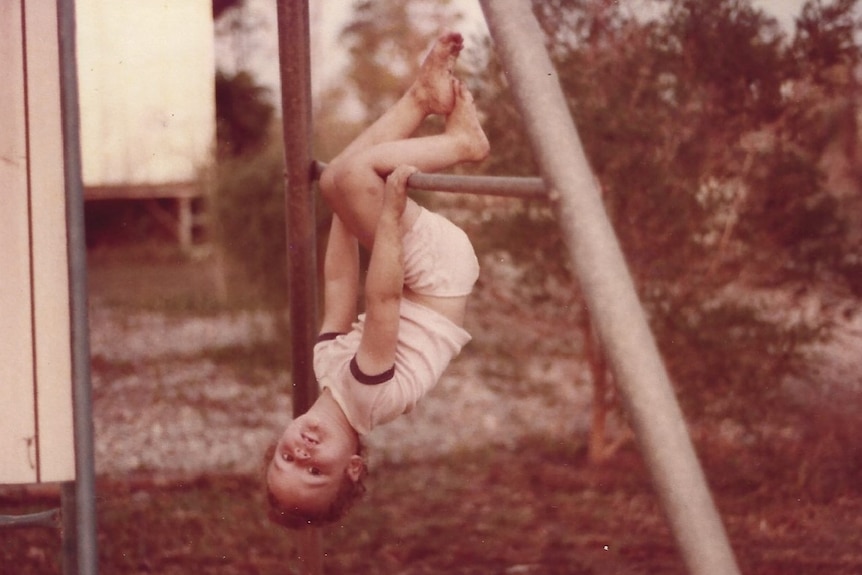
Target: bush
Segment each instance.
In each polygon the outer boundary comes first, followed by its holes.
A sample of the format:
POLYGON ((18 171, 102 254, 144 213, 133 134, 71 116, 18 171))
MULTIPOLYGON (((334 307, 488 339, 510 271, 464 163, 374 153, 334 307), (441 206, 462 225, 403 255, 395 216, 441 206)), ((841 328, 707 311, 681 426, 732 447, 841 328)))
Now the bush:
POLYGON ((242 278, 261 296, 261 303, 268 307, 281 308, 285 306, 287 291, 285 210, 283 177, 284 164, 281 146, 271 143, 256 154, 222 160, 218 166, 214 211, 217 241, 232 268, 237 268, 242 278))

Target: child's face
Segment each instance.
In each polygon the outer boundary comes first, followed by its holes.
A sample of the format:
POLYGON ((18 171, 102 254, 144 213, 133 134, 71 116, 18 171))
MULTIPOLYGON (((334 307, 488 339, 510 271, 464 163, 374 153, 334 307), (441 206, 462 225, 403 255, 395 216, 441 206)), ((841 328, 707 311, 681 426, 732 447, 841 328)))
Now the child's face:
POLYGON ((275 454, 267 469, 267 481, 272 492, 283 505, 307 511, 322 511, 332 502, 346 474, 353 481, 359 480, 363 467, 363 461, 356 453, 356 441, 336 428, 306 413, 293 420, 285 429, 277 444, 275 454))

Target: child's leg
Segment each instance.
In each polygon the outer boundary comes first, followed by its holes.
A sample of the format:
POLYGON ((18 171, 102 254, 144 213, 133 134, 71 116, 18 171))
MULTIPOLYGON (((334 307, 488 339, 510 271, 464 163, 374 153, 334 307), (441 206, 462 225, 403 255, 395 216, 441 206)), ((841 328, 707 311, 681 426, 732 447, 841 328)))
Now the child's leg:
MULTIPOLYGON (((364 246, 371 247, 383 200, 384 178, 399 165, 410 165, 421 171, 435 172, 465 161, 478 161, 486 157, 489 149, 488 141, 481 127, 471 94, 462 84, 456 83, 455 105, 447 120, 444 133, 432 136, 380 143, 367 149, 357 151, 334 166, 332 171, 333 187, 324 190, 327 201, 348 228, 364 246)), ((409 220, 417 215, 419 209, 409 203, 404 217, 409 220)))
POLYGON ((398 102, 365 130, 333 160, 332 164, 357 152, 384 142, 409 138, 429 114, 448 115, 454 106, 455 100, 452 82, 455 63, 463 45, 463 37, 458 33, 444 33, 437 39, 424 60, 415 81, 398 102))
MULTIPOLYGON (((332 198, 336 196, 335 174, 342 170, 342 165, 354 155, 382 143, 409 138, 429 114, 449 114, 455 105, 454 78, 452 74, 456 60, 463 46, 463 37, 457 33, 445 33, 438 38, 424 60, 416 80, 396 104, 364 131, 334 159, 320 177, 320 189, 325 198, 332 198)), ((370 246, 370 240, 366 240, 363 245, 370 246)))
POLYGON ((357 301, 359 290, 359 256, 357 240, 347 229, 340 220, 337 215, 333 215, 324 261, 324 313, 320 333, 347 333, 357 316, 357 301))
POLYGON ((456 101, 452 111, 447 118, 444 132, 437 135, 383 142, 355 153, 347 161, 350 171, 373 170, 381 180, 387 176, 399 165, 412 165, 421 171, 434 172, 447 168, 464 161, 477 161, 485 158, 488 152, 488 142, 479 122, 472 96, 464 85, 455 81, 456 101))

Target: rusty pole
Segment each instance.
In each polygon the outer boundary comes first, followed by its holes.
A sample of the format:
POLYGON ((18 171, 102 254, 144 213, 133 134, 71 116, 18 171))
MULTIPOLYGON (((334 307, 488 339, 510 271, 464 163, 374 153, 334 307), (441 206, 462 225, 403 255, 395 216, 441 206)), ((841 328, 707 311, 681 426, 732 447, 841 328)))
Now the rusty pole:
MULTIPOLYGON (((294 416, 302 415, 317 399, 318 391, 313 371, 312 356, 317 327, 317 275, 315 223, 315 206, 312 190, 313 163, 311 156, 312 129, 311 124, 311 82, 309 8, 307 0, 277 0, 277 10, 285 168, 287 253, 291 344, 292 399, 294 416)), ((313 575, 322 573, 322 539, 318 528, 299 531, 299 557, 303 573, 313 575)))

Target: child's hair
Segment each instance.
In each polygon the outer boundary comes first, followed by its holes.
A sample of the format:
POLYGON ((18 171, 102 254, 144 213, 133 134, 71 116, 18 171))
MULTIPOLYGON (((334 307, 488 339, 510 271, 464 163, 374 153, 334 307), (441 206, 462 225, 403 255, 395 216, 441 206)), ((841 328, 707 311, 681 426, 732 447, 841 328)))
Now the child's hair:
MULTIPOLYGON (((277 444, 273 443, 267 449, 264 456, 264 482, 266 493, 268 509, 268 517, 271 522, 290 529, 298 529, 328 525, 344 517, 349 510, 366 492, 364 481, 367 471, 364 467, 359 478, 354 482, 346 472, 331 504, 325 509, 321 511, 307 511, 285 506, 280 502, 270 488, 266 479, 266 472, 271 461, 275 455, 277 444)), ((356 455, 363 455, 364 448, 360 440, 356 455)))

